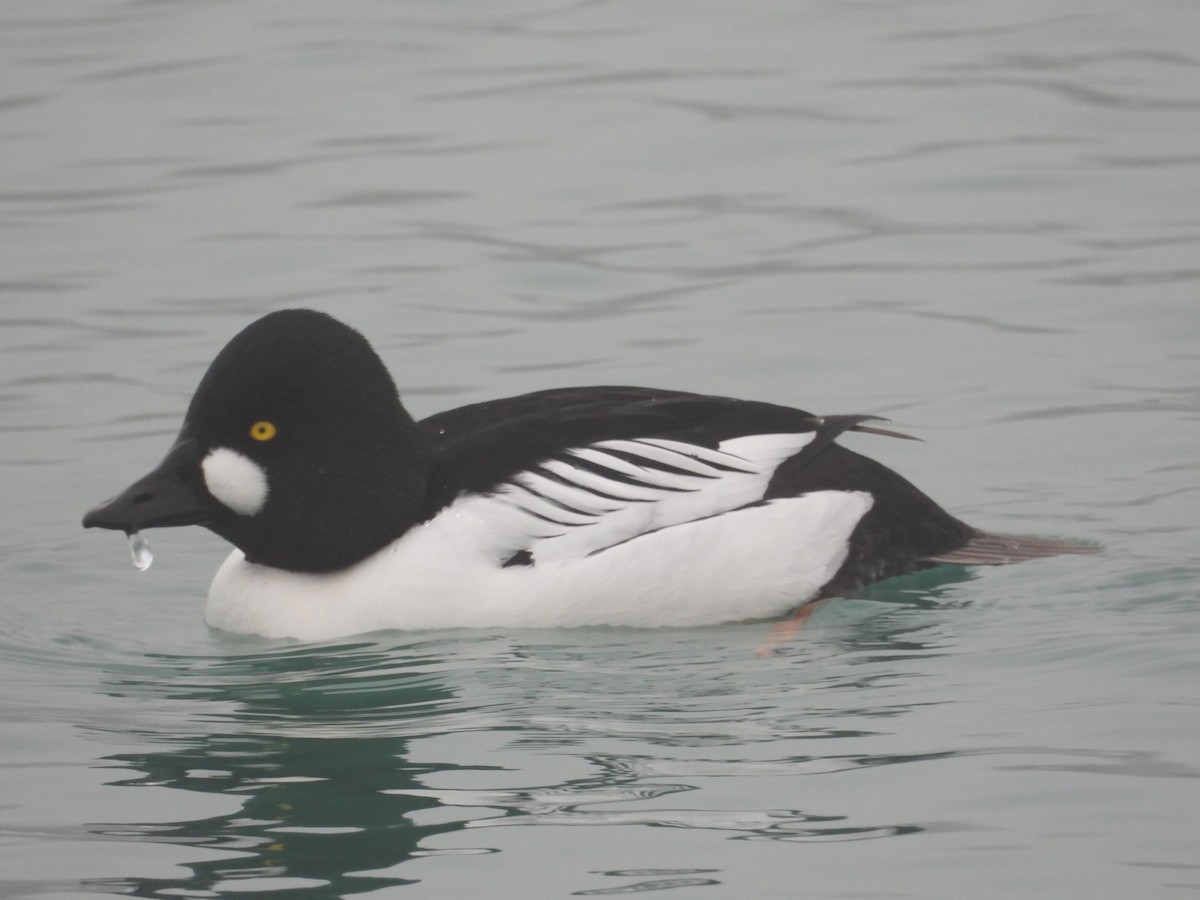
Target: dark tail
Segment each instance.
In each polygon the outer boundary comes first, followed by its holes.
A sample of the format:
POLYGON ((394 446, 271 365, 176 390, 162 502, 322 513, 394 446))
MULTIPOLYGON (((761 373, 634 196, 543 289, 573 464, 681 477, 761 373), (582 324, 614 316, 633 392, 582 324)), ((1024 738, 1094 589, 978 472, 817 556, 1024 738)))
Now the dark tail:
POLYGON ((1100 547, 1073 541, 1016 536, 983 532, 978 532, 964 545, 953 550, 923 557, 923 561, 933 564, 978 565, 1001 565, 1061 555, 1083 555, 1100 552, 1100 547))

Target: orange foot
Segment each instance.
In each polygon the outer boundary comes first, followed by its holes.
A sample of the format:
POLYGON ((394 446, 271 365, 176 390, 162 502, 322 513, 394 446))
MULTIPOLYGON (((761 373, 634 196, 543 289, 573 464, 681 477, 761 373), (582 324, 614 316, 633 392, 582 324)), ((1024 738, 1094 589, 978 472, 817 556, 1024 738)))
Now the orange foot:
POLYGON ((772 625, 769 637, 756 651, 756 655, 760 658, 771 656, 783 645, 795 638, 822 598, 808 601, 800 606, 790 618, 776 622, 772 625))

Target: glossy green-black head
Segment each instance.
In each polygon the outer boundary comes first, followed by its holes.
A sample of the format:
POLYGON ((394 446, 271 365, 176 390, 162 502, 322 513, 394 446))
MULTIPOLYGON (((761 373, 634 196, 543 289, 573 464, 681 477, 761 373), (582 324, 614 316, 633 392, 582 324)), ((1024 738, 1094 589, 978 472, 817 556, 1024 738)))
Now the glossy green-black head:
POLYGON ((403 407, 387 369, 360 333, 325 314, 308 310, 286 310, 266 315, 240 332, 217 355, 196 390, 175 445, 155 470, 84 517, 83 525, 134 532, 148 527, 201 524, 238 546, 251 562, 297 571, 331 571, 351 565, 395 539, 416 521, 423 501, 430 457, 427 442, 403 407))

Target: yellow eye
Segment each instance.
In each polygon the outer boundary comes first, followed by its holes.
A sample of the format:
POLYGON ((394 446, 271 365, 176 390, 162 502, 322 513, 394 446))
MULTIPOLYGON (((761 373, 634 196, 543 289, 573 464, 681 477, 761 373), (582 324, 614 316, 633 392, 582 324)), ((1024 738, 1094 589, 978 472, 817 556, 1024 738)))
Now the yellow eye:
POLYGON ((257 441, 264 442, 269 441, 275 437, 277 433, 277 428, 272 422, 265 420, 261 420, 254 423, 249 430, 250 437, 257 441))

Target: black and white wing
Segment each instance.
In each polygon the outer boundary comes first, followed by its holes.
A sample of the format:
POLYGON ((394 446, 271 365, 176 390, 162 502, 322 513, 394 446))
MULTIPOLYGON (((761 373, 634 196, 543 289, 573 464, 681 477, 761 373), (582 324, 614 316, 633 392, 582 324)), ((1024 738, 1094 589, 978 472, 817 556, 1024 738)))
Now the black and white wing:
POLYGON ((794 456, 813 440, 815 432, 758 434, 722 440, 716 448, 661 437, 607 440, 565 450, 513 476, 488 495, 491 502, 519 512, 520 534, 514 534, 512 562, 535 563, 581 558, 645 534, 738 509, 761 501, 778 464, 794 456))

